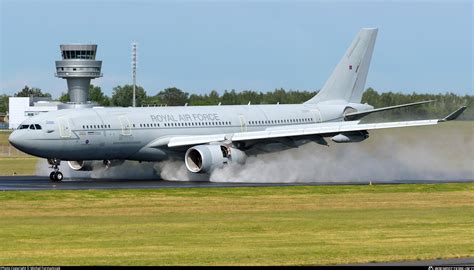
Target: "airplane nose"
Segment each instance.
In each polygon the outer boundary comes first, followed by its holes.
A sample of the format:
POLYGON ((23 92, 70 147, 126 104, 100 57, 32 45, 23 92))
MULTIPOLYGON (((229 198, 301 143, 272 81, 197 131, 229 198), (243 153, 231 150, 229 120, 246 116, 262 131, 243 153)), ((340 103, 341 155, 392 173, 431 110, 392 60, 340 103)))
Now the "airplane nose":
POLYGON ((18 148, 19 139, 18 132, 14 131, 10 134, 10 135, 8 139, 10 144, 16 148, 18 148))

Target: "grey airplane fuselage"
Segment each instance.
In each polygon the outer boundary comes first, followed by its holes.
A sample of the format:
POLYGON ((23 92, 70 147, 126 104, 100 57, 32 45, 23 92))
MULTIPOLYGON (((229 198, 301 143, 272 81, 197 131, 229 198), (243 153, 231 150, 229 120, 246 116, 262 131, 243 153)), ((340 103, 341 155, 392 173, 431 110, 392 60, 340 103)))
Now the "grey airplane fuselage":
POLYGON ((170 149, 165 145, 161 147, 147 147, 151 142, 173 136, 185 136, 219 134, 227 134, 250 131, 260 131, 272 127, 298 125, 331 121, 342 121, 344 111, 349 107, 360 111, 374 108, 368 105, 348 103, 342 100, 315 104, 273 105, 237 105, 162 107, 118 108, 67 109, 40 114, 25 121, 22 125, 39 125, 42 129, 34 129, 26 128, 15 130, 10 137, 10 142, 21 150, 34 156, 64 160, 116 160, 160 161, 168 159, 174 155, 182 155, 187 148, 170 149), (21 145, 15 145, 15 141, 22 141, 21 145))

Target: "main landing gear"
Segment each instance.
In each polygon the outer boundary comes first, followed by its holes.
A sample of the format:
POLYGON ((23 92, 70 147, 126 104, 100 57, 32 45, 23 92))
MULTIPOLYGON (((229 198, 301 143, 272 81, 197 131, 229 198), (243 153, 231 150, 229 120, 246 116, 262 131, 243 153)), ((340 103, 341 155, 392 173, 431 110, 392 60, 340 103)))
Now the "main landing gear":
POLYGON ((50 173, 50 180, 54 182, 61 182, 63 179, 63 175, 59 170, 60 160, 56 159, 48 159, 48 163, 52 166, 50 166, 53 170, 54 171, 50 173))

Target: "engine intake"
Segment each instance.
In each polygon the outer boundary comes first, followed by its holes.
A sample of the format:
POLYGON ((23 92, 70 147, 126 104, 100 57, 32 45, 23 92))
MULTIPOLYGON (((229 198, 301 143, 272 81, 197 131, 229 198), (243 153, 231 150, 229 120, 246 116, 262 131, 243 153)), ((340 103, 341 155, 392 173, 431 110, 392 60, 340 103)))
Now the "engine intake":
POLYGON ((190 172, 197 173, 206 173, 212 171, 213 169, 222 167, 226 164, 231 163, 242 163, 246 160, 246 156, 244 152, 236 148, 224 145, 214 144, 216 145, 199 145, 188 149, 185 155, 185 163, 187 168, 190 172))

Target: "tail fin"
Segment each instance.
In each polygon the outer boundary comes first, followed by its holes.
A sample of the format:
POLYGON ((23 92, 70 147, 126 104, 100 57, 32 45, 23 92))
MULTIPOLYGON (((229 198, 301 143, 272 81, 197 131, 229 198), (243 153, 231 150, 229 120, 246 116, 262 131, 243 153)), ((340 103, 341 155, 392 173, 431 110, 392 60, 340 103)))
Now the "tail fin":
POLYGON ((317 95, 304 103, 311 104, 329 100, 345 100, 352 103, 360 103, 364 89, 367 76, 373 51, 378 29, 374 28, 364 28, 359 31, 357 36, 354 40, 337 66, 323 87, 317 95))

